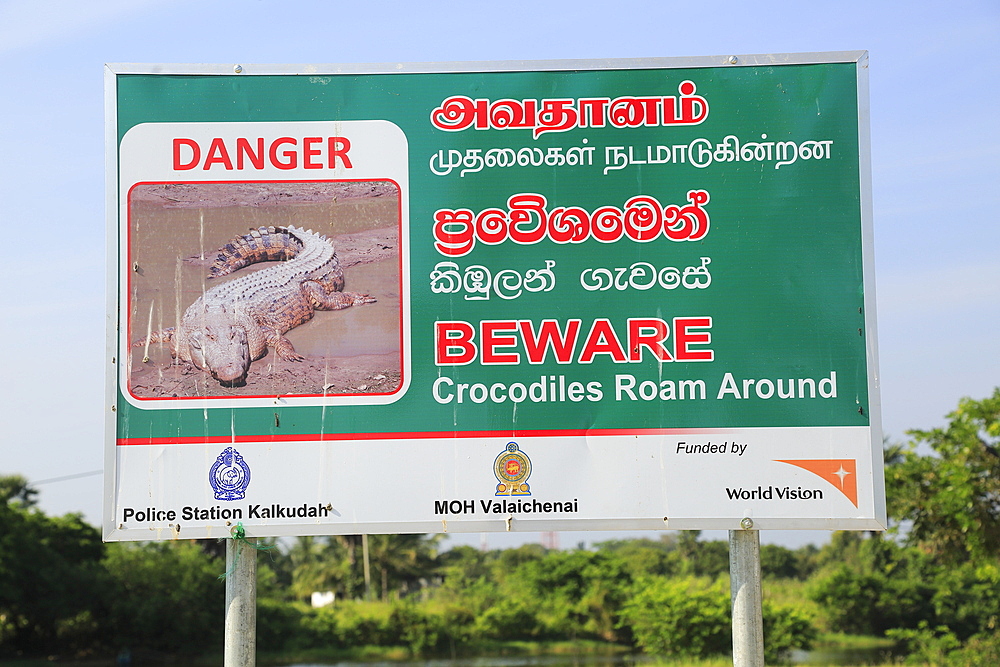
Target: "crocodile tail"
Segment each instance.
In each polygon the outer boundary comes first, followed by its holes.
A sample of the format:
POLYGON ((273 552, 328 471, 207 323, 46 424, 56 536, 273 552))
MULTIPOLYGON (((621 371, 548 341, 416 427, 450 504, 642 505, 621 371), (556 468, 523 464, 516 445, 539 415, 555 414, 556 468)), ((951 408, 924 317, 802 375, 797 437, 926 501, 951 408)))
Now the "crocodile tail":
POLYGON ((286 261, 295 257, 303 247, 303 241, 294 235, 289 229, 282 227, 261 227, 252 230, 247 234, 233 239, 220 249, 211 267, 208 278, 215 278, 227 275, 255 263, 269 261, 286 261))

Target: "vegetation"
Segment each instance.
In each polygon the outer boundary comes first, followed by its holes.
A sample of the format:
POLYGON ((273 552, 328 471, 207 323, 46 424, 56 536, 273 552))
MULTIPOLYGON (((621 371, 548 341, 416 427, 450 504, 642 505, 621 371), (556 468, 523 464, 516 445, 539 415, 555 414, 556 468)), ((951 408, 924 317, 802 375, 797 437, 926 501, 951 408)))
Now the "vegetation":
MULTIPOLYGON (((395 657, 519 652, 544 643, 579 650, 643 651, 685 664, 730 652, 728 545, 684 532, 657 540, 613 540, 589 550, 551 551, 537 545, 485 552, 463 546, 439 553, 437 537, 423 535, 369 536, 370 574, 366 582, 361 536, 300 537, 258 556, 258 645, 265 653, 304 656, 395 657), (312 591, 334 591, 336 603, 316 610, 307 602, 312 591)), ((765 586, 764 622, 768 665, 823 638, 862 635, 894 643, 915 664, 966 666, 1000 662, 1000 389, 986 400, 963 400, 942 429, 912 432, 909 445, 886 447, 886 483, 893 530, 888 534, 835 533, 827 546, 796 549, 765 544, 761 554, 765 586)), ((36 507, 36 491, 20 476, 0 477, 0 656, 108 656, 124 648, 170 655, 218 653, 222 642, 220 621, 224 592, 219 544, 208 541, 102 545, 98 531, 74 515, 48 517, 36 507)))

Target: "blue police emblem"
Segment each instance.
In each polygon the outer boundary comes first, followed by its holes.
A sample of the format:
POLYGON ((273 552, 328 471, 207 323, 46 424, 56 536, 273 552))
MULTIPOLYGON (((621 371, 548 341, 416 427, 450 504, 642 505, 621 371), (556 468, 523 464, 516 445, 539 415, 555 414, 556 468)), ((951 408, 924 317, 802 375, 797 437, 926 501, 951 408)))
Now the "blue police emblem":
POLYGON ((219 455, 209 471, 209 480, 214 491, 215 500, 231 501, 244 499, 246 489, 250 483, 251 473, 250 468, 241 455, 233 447, 228 447, 219 455))

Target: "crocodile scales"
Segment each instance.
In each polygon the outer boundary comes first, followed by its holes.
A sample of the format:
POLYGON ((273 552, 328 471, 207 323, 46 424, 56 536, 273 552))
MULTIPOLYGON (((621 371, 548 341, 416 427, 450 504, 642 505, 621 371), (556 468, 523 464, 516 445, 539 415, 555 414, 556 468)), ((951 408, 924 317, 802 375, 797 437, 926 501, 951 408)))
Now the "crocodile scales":
POLYGON ((137 347, 153 342, 170 342, 172 355, 209 373, 224 386, 243 386, 252 362, 264 356, 270 347, 281 360, 300 361, 304 359, 283 334, 312 318, 315 310, 338 310, 355 305, 374 303, 376 299, 366 294, 344 291, 344 275, 332 241, 310 230, 290 227, 261 227, 231 241, 219 250, 208 277, 213 280, 260 261, 281 261, 276 264, 211 288, 187 308, 178 327, 156 332, 132 345, 137 347))

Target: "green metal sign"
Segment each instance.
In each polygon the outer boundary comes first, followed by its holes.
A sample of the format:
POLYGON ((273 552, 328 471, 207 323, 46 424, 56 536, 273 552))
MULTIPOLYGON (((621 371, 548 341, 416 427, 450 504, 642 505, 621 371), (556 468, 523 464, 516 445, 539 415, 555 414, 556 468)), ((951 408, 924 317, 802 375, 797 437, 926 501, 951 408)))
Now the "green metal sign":
POLYGON ((113 300, 109 402, 107 539, 221 535, 237 519, 254 535, 608 528, 734 528, 748 516, 760 527, 875 528, 885 525, 877 393, 867 135, 865 53, 745 58, 338 68, 109 67, 109 212, 113 300))

